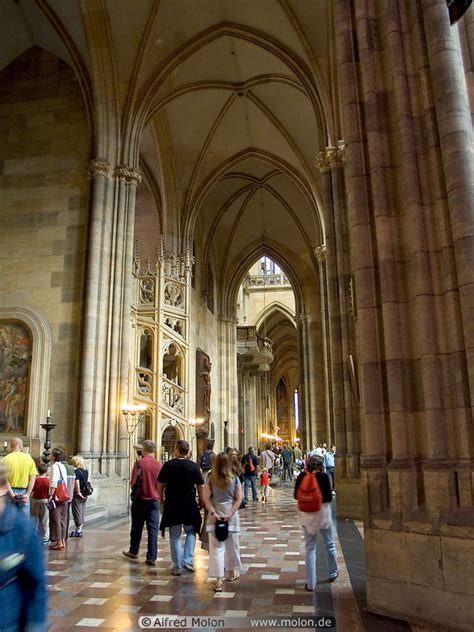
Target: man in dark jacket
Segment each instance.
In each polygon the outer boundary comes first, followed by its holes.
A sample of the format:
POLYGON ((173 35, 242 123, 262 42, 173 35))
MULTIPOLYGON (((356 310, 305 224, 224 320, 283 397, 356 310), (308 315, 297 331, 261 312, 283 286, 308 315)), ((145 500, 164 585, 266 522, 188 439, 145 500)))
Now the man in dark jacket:
POLYGON ((258 463, 258 459, 253 451, 253 447, 249 447, 247 454, 242 457, 241 463, 243 467, 244 487, 244 497, 243 504, 247 506, 248 500, 248 490, 249 486, 251 484, 253 501, 257 503, 258 499, 256 485, 256 478, 258 463))
POLYGON ((194 573, 194 552, 197 532, 199 533, 201 526, 201 515, 196 500, 196 489, 202 504, 202 491, 204 483, 199 466, 193 461, 187 458, 189 451, 189 444, 183 440, 179 440, 176 445, 176 457, 165 463, 158 477, 158 491, 161 498, 165 502, 160 527, 163 535, 166 528, 170 530, 170 550, 173 564, 172 575, 181 575, 184 568, 194 573), (183 528, 186 535, 184 550, 181 544, 181 536, 183 528))
POLYGON ((42 545, 36 532, 34 524, 27 516, 17 510, 14 504, 6 500, 7 489, 8 467, 0 462, 0 628, 7 630, 39 632, 47 632, 47 593, 42 545))

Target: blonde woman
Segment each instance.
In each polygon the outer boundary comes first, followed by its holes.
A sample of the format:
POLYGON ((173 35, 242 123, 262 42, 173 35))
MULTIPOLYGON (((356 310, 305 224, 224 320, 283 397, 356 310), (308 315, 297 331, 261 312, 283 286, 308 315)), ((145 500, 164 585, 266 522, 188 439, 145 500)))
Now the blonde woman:
POLYGON ((213 589, 217 592, 221 592, 224 578, 232 581, 239 577, 240 564, 239 533, 240 528, 238 510, 242 501, 242 491, 240 479, 234 474, 231 460, 228 454, 219 453, 214 460, 211 472, 204 487, 203 497, 205 506, 208 512, 206 530, 209 534, 209 576, 217 578, 213 589), (228 525, 228 535, 226 541, 219 541, 215 534, 216 522, 221 519, 225 520, 228 525))
POLYGON ((75 525, 75 530, 70 533, 70 537, 82 537, 83 533, 82 531, 84 522, 85 506, 87 499, 83 492, 89 476, 82 456, 78 455, 71 458, 71 464, 75 469, 75 473, 74 492, 72 502, 72 512, 75 525))

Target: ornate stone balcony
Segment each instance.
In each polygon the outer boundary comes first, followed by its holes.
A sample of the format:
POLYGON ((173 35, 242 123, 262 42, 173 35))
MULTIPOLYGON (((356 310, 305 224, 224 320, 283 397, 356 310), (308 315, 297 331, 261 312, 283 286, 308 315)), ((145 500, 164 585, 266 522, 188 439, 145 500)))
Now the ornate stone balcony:
POLYGON ((246 285, 248 290, 261 290, 261 288, 270 289, 290 289, 291 285, 287 276, 283 273, 266 273, 268 274, 254 275, 249 275, 246 280, 246 285))
POLYGON ((237 349, 239 361, 244 364, 246 369, 255 372, 262 372, 269 371, 271 362, 273 361, 272 341, 268 338, 257 335, 257 330, 255 326, 237 326, 237 349))

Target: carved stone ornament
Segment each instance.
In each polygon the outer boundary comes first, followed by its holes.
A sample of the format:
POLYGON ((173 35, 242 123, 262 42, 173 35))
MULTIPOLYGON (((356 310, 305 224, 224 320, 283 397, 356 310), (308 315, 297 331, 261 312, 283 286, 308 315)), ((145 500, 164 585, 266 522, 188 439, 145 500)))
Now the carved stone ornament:
POLYGON ((322 149, 318 154, 315 160, 315 164, 321 172, 328 171, 330 169, 330 165, 326 155, 326 151, 322 149))
POLYGON ((86 169, 87 175, 91 178, 95 177, 96 175, 100 175, 107 178, 111 177, 111 166, 106 160, 102 159, 92 159, 89 163, 86 169))
POLYGON ((340 142, 337 147, 327 147, 326 152, 328 161, 331 167, 339 167, 344 164, 345 152, 345 148, 344 143, 340 142))
POLYGON ((184 330, 184 322, 182 319, 178 319, 170 317, 166 317, 164 323, 168 328, 176 333, 181 336, 183 336, 184 330))
POLYGON ((315 164, 322 172, 327 171, 333 167, 340 167, 344 165, 345 149, 344 141, 339 141, 337 147, 328 147, 324 150, 320 151, 315 160, 315 164))
POLYGON ((296 321, 299 323, 304 323, 308 321, 308 315, 305 313, 298 313, 296 316, 296 321))
POLYGON ((154 278, 150 278, 140 279, 140 302, 148 304, 153 303, 155 298, 155 283, 154 278))
POLYGON ((184 300, 183 289, 178 283, 174 282, 169 282, 165 284, 164 295, 164 300, 165 304, 173 307, 177 307, 182 308, 184 300))
POLYGON ((140 173, 136 170, 124 165, 121 165, 115 168, 114 174, 116 178, 120 181, 124 181, 128 184, 132 184, 137 185, 142 181, 142 177, 140 173))
POLYGON ((318 261, 324 261, 327 255, 327 247, 325 244, 318 246, 314 248, 314 253, 318 261))

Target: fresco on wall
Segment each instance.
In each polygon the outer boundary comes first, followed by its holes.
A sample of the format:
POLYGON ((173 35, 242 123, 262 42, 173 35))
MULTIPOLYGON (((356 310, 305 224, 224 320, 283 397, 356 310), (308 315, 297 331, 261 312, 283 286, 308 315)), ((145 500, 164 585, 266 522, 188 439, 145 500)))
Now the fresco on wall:
POLYGON ((0 430, 4 432, 13 432, 20 435, 26 434, 26 423, 29 375, 31 358, 31 336, 28 329, 20 323, 12 321, 0 321, 0 430))

